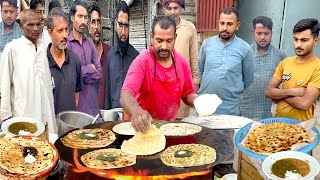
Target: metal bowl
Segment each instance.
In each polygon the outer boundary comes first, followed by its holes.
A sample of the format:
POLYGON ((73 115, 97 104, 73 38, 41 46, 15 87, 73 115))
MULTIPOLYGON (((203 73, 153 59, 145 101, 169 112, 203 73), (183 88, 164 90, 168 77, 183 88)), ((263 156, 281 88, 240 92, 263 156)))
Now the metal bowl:
POLYGON ((88 125, 92 123, 94 119, 94 117, 88 114, 82 112, 72 111, 62 111, 64 112, 60 112, 57 116, 57 122, 58 132, 58 136, 60 136, 69 131, 73 129, 80 128, 81 128, 88 125))

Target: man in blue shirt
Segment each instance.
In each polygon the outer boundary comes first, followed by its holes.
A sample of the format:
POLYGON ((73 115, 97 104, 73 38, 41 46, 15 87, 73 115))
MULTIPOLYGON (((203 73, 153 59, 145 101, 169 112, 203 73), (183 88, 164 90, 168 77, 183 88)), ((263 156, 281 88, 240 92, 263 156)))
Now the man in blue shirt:
MULTIPOLYGON (((2 53, 4 48, 6 44, 10 42, 14 39, 20 38, 22 36, 22 32, 19 26, 16 22, 17 14, 17 0, 5 0, 1 1, 1 12, 2 22, 0 22, 0 53, 2 53)), ((1 55, 0 57, 1 59, 1 55)))
POLYGON ((272 101, 264 96, 264 92, 279 62, 285 58, 286 54, 282 51, 271 44, 273 22, 269 17, 263 16, 259 16, 253 19, 253 27, 254 31, 255 43, 251 45, 254 57, 254 68, 255 72, 254 77, 254 81, 243 93, 241 108, 241 116, 248 117, 254 119, 261 119, 265 118, 272 117, 271 111, 271 107, 272 101))
POLYGON ((240 98, 241 94, 253 81, 254 76, 253 57, 250 45, 235 35, 236 30, 240 27, 239 16, 238 10, 232 7, 229 7, 224 9, 220 15, 219 24, 219 35, 210 38, 204 41, 200 49, 198 66, 199 66, 200 85, 199 94, 216 94, 221 98, 223 102, 217 109, 215 113, 217 114, 240 115, 240 98))
POLYGON ((106 76, 107 76, 106 81, 106 89, 107 91, 105 95, 105 109, 119 108, 121 107, 120 102, 120 95, 123 84, 128 70, 132 62, 140 53, 129 43, 129 9, 127 5, 124 1, 118 3, 116 11, 115 28, 117 33, 116 34, 118 41, 110 50, 108 54, 108 58, 106 76))

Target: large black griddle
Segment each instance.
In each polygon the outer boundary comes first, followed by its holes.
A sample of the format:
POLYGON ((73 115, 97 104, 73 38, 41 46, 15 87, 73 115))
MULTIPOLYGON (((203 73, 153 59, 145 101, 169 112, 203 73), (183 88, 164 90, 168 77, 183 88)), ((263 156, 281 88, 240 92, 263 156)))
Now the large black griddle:
MULTIPOLYGON (((217 157, 215 162, 211 164, 207 165, 185 168, 179 168, 167 166, 161 162, 160 158, 161 152, 154 155, 148 156, 137 156, 137 161, 135 165, 128 167, 121 168, 116 170, 120 173, 124 175, 137 175, 137 173, 142 176, 172 175, 176 174, 180 174, 204 170, 211 170, 213 166, 218 164, 224 161, 232 155, 234 149, 233 138, 233 130, 216 130, 203 127, 202 131, 193 136, 190 141, 190 135, 186 140, 201 144, 207 145, 214 148, 217 153, 217 157)), ((82 166, 84 166, 80 159, 81 156, 86 153, 97 149, 80 149, 76 150, 65 146, 60 139, 72 131, 69 131, 57 139, 57 140, 54 144, 58 150, 60 155, 61 160, 63 160, 75 166, 76 166, 74 159, 74 152, 78 153, 77 159, 76 161, 81 163, 82 166)), ((111 130, 114 125, 124 122, 125 121, 112 121, 107 123, 94 124, 83 127, 83 129, 103 128, 111 130)), ((124 140, 133 137, 116 134, 117 139, 110 145, 104 148, 119 148, 124 140)), ((168 123, 168 121, 164 121, 154 120, 153 123, 158 127, 163 124, 168 123)), ((175 138, 181 143, 181 137, 174 137, 169 137, 171 142, 175 138)), ((106 174, 109 171, 112 173, 115 169, 111 170, 104 170, 106 174)), ((173 122, 181 122, 179 121, 170 121, 173 122)))

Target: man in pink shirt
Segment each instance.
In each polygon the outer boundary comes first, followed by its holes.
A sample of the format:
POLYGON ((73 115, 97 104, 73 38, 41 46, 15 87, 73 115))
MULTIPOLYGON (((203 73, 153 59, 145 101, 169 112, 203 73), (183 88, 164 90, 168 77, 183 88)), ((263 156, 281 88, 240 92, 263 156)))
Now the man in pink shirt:
POLYGON ((154 118, 164 120, 175 120, 180 104, 180 99, 182 99, 187 105, 192 106, 197 95, 193 84, 191 70, 189 65, 183 57, 173 49, 176 37, 176 24, 169 16, 158 16, 153 21, 152 28, 152 32, 150 35, 152 45, 146 50, 141 53, 132 63, 127 74, 121 93, 120 102, 124 110, 131 118, 132 126, 138 131, 144 132, 151 123, 153 117, 154 118))

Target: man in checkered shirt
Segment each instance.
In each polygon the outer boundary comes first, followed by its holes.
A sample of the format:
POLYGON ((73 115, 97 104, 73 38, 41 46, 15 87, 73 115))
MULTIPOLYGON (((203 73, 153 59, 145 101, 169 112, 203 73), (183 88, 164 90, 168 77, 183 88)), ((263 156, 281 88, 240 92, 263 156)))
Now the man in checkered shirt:
POLYGON ((254 31, 255 43, 251 45, 254 57, 254 80, 252 84, 243 92, 242 101, 241 108, 240 106, 241 116, 248 117, 254 119, 261 119, 265 118, 272 117, 271 111, 271 107, 272 101, 264 96, 264 92, 279 62, 285 58, 286 54, 271 44, 270 44, 272 36, 272 28, 273 24, 272 20, 268 17, 264 16, 259 16, 253 19, 253 27, 254 31))

